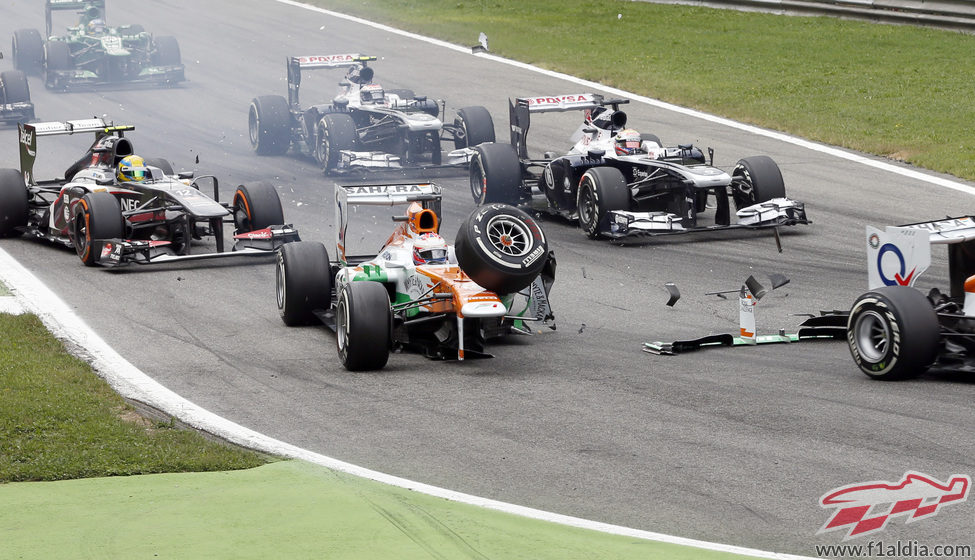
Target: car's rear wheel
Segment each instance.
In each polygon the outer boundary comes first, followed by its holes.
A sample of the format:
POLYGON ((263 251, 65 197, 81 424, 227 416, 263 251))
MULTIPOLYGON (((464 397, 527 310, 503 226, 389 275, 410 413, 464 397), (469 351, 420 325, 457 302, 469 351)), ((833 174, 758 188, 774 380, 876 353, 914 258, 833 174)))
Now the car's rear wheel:
POLYGON ((469 173, 471 190, 474 201, 479 205, 491 203, 518 204, 521 198, 522 176, 522 170, 521 163, 513 146, 501 143, 489 143, 479 145, 474 148, 475 152, 471 160, 469 173))
POLYGON ((472 106, 459 109, 454 121, 456 131, 454 135, 454 144, 457 149, 476 146, 480 144, 489 142, 493 143, 496 139, 493 120, 487 109, 481 106, 472 106))
POLYGON ((514 293, 528 286, 542 270, 548 258, 547 240, 539 224, 525 212, 517 208, 503 204, 496 203, 476 208, 461 226, 456 237, 455 252, 460 268, 475 282, 486 289, 501 294, 514 293))
POLYGON ((288 102, 283 96, 270 95, 257 97, 252 100, 248 113, 248 123, 249 137, 252 147, 258 155, 280 155, 287 152, 291 144, 292 119, 288 102))
POLYGON ((35 29, 21 29, 15 31, 12 40, 12 55, 15 68, 29 74, 38 74, 42 70, 44 62, 44 45, 39 31, 35 29))
POLYGON ((387 291, 381 283, 368 281, 353 281, 343 287, 338 297, 336 312, 336 335, 338 355, 344 367, 350 371, 379 370, 387 364, 392 343, 392 312, 387 291))
POLYGON ((30 102, 30 97, 29 86, 27 76, 23 71, 17 70, 0 72, 0 84, 2 84, 2 99, 5 99, 7 104, 26 102, 30 102))
POLYGON ((283 245, 278 253, 275 288, 277 304, 282 321, 289 327, 311 323, 315 320, 314 309, 327 310, 331 302, 331 279, 328 251, 321 242, 294 242, 283 245))
POLYGON ((850 312, 847 327, 847 340, 852 355, 860 370, 871 378, 882 380, 894 380, 912 377, 924 372, 935 361, 940 341, 940 327, 936 312, 926 296, 914 288, 903 286, 885 286, 862 295, 855 302, 850 312))
POLYGON ((162 66, 176 66, 181 64, 181 54, 177 39, 171 36, 161 36, 156 38, 154 42, 155 46, 155 51, 153 58, 155 64, 162 66))
POLYGON ((20 236, 23 232, 21 228, 26 227, 29 217, 29 194, 22 174, 14 169, 0 169, 0 238, 20 236))
POLYGON ((631 202, 629 190, 624 176, 618 169, 611 167, 595 167, 586 171, 580 181, 577 208, 580 227, 584 230, 588 237, 594 239, 600 237, 608 214, 614 210, 629 210, 631 202))
POLYGON ((358 139, 355 121, 348 113, 327 113, 321 119, 318 126, 318 138, 315 151, 316 158, 323 170, 327 173, 336 167, 341 157, 341 150, 354 150, 358 139))
POLYGON ((273 225, 284 225, 283 210, 278 193, 272 184, 265 182, 258 182, 238 186, 235 192, 233 202, 233 213, 236 230, 239 233, 260 230, 273 225))
POLYGON ((94 266, 100 256, 96 254, 97 249, 94 245, 94 240, 115 239, 123 238, 124 232, 124 221, 118 200, 112 195, 106 192, 93 192, 85 195, 74 205, 72 225, 69 229, 71 240, 79 257, 86 266, 94 266))
POLYGON ((737 209, 739 209, 776 198, 782 198, 786 197, 784 182, 780 169, 773 159, 767 156, 750 156, 738 161, 732 173, 732 196, 737 209))

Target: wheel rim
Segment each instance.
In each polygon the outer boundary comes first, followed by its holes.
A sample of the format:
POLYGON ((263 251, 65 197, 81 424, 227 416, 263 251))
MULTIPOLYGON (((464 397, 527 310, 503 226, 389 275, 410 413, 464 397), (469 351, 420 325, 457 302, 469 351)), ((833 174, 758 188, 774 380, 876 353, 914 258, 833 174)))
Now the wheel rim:
POLYGON ((88 225, 88 214, 83 211, 75 218, 73 227, 74 235, 74 244, 78 255, 85 259, 90 243, 88 237, 89 228, 88 225))
POLYGON ((346 356, 348 348, 348 340, 349 318, 347 298, 347 294, 344 289, 340 299, 336 315, 336 331, 338 351, 343 358, 346 356))
POLYGON ((863 358, 872 363, 878 363, 886 355, 891 338, 890 328, 880 313, 871 310, 865 312, 857 318, 854 327, 854 335, 858 350, 863 358))
POLYGON ((255 107, 252 104, 249 114, 249 137, 253 146, 257 146, 259 142, 260 132, 260 120, 255 107))
POLYGON ((480 203, 487 189, 487 180, 479 157, 474 157, 471 163, 472 171, 470 178, 470 184, 472 195, 475 201, 476 202, 480 203))
POLYGON ((322 168, 329 168, 330 146, 327 132, 326 130, 322 130, 320 142, 318 144, 318 152, 317 156, 322 168))
POLYGON ((531 235, 527 227, 519 220, 515 220, 507 216, 497 216, 489 221, 486 227, 487 236, 493 248, 509 256, 519 257, 528 253, 531 249, 533 244, 531 235))
POLYGON ((279 258, 276 269, 275 282, 276 299, 279 310, 284 310, 286 303, 286 270, 282 263, 282 257, 280 255, 279 258))
POLYGON ((591 184, 587 178, 583 183, 578 208, 579 218, 584 227, 588 227, 594 222, 594 218, 596 211, 594 198, 592 194, 591 184))

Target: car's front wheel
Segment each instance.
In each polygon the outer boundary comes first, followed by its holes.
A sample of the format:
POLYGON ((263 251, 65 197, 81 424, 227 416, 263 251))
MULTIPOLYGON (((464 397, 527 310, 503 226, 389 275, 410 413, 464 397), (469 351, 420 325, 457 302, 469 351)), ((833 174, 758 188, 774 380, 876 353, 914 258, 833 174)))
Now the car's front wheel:
POLYGON ((381 283, 368 281, 354 281, 345 285, 340 291, 336 311, 336 330, 338 355, 344 367, 351 371, 379 370, 387 364, 392 343, 392 312, 387 291, 381 283))
POLYGON ((599 238, 610 210, 630 210, 630 193, 624 176, 618 169, 611 167, 594 167, 584 173, 579 186, 577 207, 579 224, 590 239, 599 238))
POLYGON ((273 185, 266 182, 258 182, 247 185, 239 185, 235 192, 233 203, 233 213, 236 230, 239 233, 263 229, 273 225, 284 225, 283 211, 279 197, 273 185))
POLYGON ((76 203, 73 210, 73 220, 69 230, 71 240, 79 257, 86 266, 95 266, 99 257, 96 253, 97 249, 94 244, 95 240, 118 239, 123 238, 125 225, 118 199, 106 192, 94 192, 87 194, 76 203))

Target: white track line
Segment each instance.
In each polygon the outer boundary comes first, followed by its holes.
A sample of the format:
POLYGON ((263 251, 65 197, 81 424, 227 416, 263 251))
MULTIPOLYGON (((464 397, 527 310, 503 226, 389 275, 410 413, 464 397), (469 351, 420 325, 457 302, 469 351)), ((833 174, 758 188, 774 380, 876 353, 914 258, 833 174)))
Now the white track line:
MULTIPOLYGON (((680 106, 562 73, 536 67, 532 65, 487 53, 477 53, 472 55, 548 76, 569 81, 587 88, 598 90, 656 107, 798 146, 920 181, 972 195, 975 195, 975 187, 964 183, 936 176, 914 169, 891 164, 887 162, 858 154, 839 148, 810 141, 783 133, 754 126, 680 106)), ((455 51, 471 54, 471 48, 424 36, 360 18, 301 3, 293 0, 273 0, 279 3, 301 8, 375 28, 390 33, 414 39, 455 51)))
POLYGON ((88 361, 107 382, 123 397, 145 403, 172 416, 189 425, 239 445, 277 455, 305 460, 328 468, 441 498, 541 520, 618 535, 762 558, 786 560, 812 560, 810 558, 695 540, 581 519, 466 494, 413 481, 374 471, 300 448, 257 432, 228 420, 204 409, 161 385, 126 360, 88 326, 62 299, 0 247, 0 279, 13 293, 26 310, 37 315, 54 335, 65 343, 71 352, 88 361))

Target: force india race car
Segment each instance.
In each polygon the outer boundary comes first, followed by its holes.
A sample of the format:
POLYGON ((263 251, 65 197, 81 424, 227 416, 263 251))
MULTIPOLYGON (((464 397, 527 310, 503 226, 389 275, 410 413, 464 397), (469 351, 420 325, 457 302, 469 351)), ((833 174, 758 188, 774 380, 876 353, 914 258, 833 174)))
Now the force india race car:
POLYGON ((467 147, 495 140, 493 120, 485 107, 475 106, 459 109, 452 125, 443 122, 444 102, 416 95, 410 90, 385 90, 373 81, 374 71, 367 63, 377 58, 355 54, 289 57, 287 61, 288 98, 274 95, 259 96, 251 101, 248 118, 249 137, 254 150, 261 155, 282 155, 292 148, 296 154, 314 157, 326 173, 345 170, 430 165, 467 165, 471 154, 467 147), (329 102, 302 108, 299 101, 299 90, 303 71, 348 68, 345 78, 340 82, 341 92, 329 102), (441 152, 441 139, 452 139, 456 149, 448 153, 446 163, 441 152))
POLYGON ((470 181, 473 198, 479 204, 498 202, 525 206, 576 220, 590 238, 669 234, 736 228, 759 228, 808 223, 803 203, 786 198, 782 174, 773 160, 766 156, 751 156, 738 161, 731 174, 713 166, 713 151, 709 149, 710 163, 699 148, 689 145, 664 148, 656 136, 644 133, 633 148, 621 153, 616 149, 620 132, 639 134, 626 129, 626 114, 618 108, 629 100, 603 98, 600 94, 587 94, 509 99, 511 144, 485 144, 475 147, 470 166, 470 181), (585 119, 572 137, 574 145, 565 155, 556 157, 547 153, 543 159, 529 159, 526 141, 533 113, 585 110, 585 119), (716 209, 712 225, 699 225, 699 216, 707 209, 708 198, 713 195, 716 209), (731 223, 729 195, 737 210, 737 223, 731 223))
POLYGON ((117 182, 116 169, 122 158, 133 155, 132 144, 123 132, 134 130, 134 126, 110 126, 100 119, 18 125, 21 169, 0 169, 0 237, 12 237, 25 234, 75 248, 84 265, 117 266, 132 263, 144 264, 216 257, 266 255, 285 242, 298 240, 297 232, 289 225, 284 225, 282 207, 275 188, 266 182, 237 186, 232 204, 219 201, 219 186, 216 176, 194 177, 193 171, 174 174, 170 163, 163 159, 146 159, 146 179, 141 182, 117 182), (33 170, 39 136, 75 134, 94 131, 96 139, 87 152, 66 171, 64 178, 35 180, 33 170), (217 253, 191 254, 192 241, 212 236, 217 244, 217 253), (234 223, 235 229, 233 252, 224 252, 224 223, 234 223), (201 186, 212 186, 212 199, 200 191, 201 186))
POLYGON ((7 124, 22 122, 28 122, 35 119, 34 106, 30 99, 30 92, 26 74, 18 70, 0 72, 0 123, 7 124))
POLYGON ((975 371, 975 244, 975 217, 967 216, 887 228, 883 231, 872 227, 866 228, 869 290, 855 301, 847 319, 847 339, 852 356, 861 371, 872 378, 887 380, 916 376, 931 367, 950 368, 963 371, 975 371), (947 244, 950 292, 946 295, 935 287, 926 295, 911 286, 931 263, 932 244, 947 244))
POLYGON ((136 24, 109 28, 105 23, 105 0, 47 0, 45 4, 46 34, 44 40, 36 29, 22 29, 15 31, 12 42, 13 57, 16 68, 28 73, 44 73, 46 87, 63 91, 73 87, 125 83, 173 84, 184 80, 184 68, 177 40, 170 36, 155 37, 136 24), (53 36, 52 12, 76 9, 81 17, 77 26, 68 27, 65 36, 53 36))
POLYGON ((555 276, 555 262, 540 226, 523 211, 500 203, 477 208, 461 226, 454 246, 447 246, 439 236, 441 188, 433 184, 336 186, 336 260, 332 261, 323 244, 310 242, 290 243, 280 248, 276 276, 276 297, 282 320, 290 326, 320 321, 336 332, 338 355, 348 370, 366 370, 384 368, 391 350, 412 349, 436 359, 491 357, 483 352, 485 340, 515 333, 531 333, 525 322, 554 320, 547 297, 555 276), (346 233, 350 208, 359 205, 407 205, 405 216, 393 218, 398 225, 375 256, 348 256, 346 233), (443 254, 418 261, 413 255, 431 239, 439 240, 443 254))

